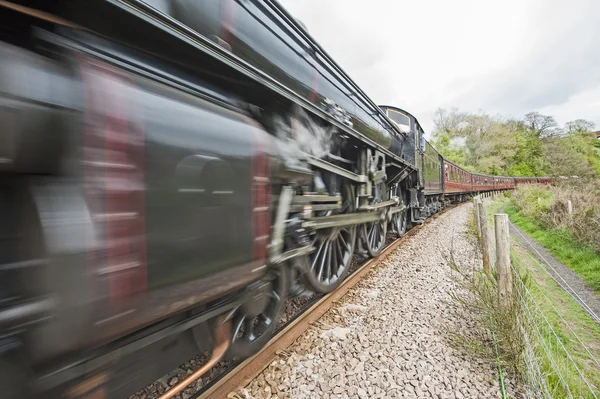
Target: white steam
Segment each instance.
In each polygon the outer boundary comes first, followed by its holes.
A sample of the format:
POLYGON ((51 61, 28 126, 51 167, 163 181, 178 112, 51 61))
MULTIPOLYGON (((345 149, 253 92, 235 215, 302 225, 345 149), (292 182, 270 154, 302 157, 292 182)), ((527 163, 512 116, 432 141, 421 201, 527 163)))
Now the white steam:
POLYGON ((294 106, 292 113, 286 118, 278 115, 274 117, 274 124, 276 135, 280 140, 279 144, 282 155, 287 159, 293 158, 298 159, 302 157, 302 153, 311 155, 319 158, 323 158, 330 153, 332 142, 332 136, 336 131, 336 127, 323 127, 316 124, 310 116, 299 106, 294 106))

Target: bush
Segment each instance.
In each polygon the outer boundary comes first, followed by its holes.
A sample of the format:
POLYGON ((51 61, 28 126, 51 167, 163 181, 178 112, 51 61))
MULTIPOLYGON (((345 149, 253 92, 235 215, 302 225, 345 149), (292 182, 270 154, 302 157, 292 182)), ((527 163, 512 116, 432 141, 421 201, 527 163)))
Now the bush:
POLYGON ((516 189, 513 194, 512 201, 515 206, 522 215, 532 220, 540 221, 545 219, 548 213, 550 207, 554 201, 553 192, 543 185, 529 185, 527 186, 522 186, 516 189))
POLYGON ((554 186, 532 185, 519 187, 514 191, 511 201, 514 206, 524 217, 537 223, 543 227, 563 232, 582 244, 591 247, 600 254, 600 190, 598 183, 588 182, 575 184, 561 184, 554 186), (572 202, 572 214, 568 212, 568 200, 572 202))

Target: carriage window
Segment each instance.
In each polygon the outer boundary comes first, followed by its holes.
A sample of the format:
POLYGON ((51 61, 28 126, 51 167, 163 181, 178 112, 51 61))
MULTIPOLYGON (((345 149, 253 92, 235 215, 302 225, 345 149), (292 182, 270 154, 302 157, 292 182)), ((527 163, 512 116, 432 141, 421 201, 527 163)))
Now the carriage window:
POLYGON ((401 131, 409 133, 410 129, 410 119, 405 115, 399 112, 389 109, 387 109, 387 116, 393 121, 397 124, 401 131))

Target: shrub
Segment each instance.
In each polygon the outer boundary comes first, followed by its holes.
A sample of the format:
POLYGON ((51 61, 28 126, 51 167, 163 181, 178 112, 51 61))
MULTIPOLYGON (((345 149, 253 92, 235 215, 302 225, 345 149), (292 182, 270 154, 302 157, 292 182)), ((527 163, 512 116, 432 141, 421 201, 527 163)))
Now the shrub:
POLYGON ((549 208, 553 203, 554 199, 552 191, 548 189, 548 187, 541 185, 530 185, 526 186, 521 186, 515 190, 512 200, 514 205, 523 216, 536 221, 544 220, 548 214, 549 208))
POLYGON ((573 238, 580 243, 593 248, 600 253, 600 191, 598 183, 591 182, 572 184, 559 184, 555 186, 532 185, 519 187, 514 191, 511 201, 514 206, 524 217, 537 223, 543 227, 563 232, 573 238), (572 213, 569 214, 568 200, 572 202, 572 213))

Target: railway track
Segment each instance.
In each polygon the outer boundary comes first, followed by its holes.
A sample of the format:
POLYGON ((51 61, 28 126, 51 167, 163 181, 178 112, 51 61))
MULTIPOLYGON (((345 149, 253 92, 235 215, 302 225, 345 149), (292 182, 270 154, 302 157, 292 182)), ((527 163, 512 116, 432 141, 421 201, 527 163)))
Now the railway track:
POLYGON ((400 245, 410 237, 414 235, 425 225, 459 205, 452 205, 428 218, 423 225, 416 226, 401 237, 391 242, 380 255, 367 261, 360 266, 334 291, 326 295, 318 297, 306 308, 285 324, 271 340, 258 353, 234 366, 206 385, 200 390, 190 397, 193 399, 219 399, 233 397, 229 395, 239 388, 247 385, 255 378, 268 366, 278 353, 288 347, 352 288, 400 245))

